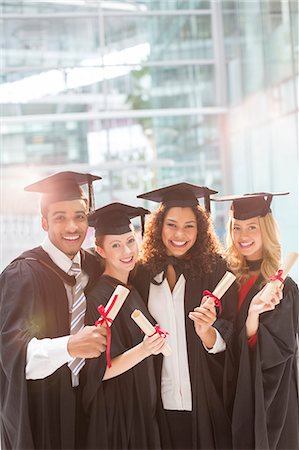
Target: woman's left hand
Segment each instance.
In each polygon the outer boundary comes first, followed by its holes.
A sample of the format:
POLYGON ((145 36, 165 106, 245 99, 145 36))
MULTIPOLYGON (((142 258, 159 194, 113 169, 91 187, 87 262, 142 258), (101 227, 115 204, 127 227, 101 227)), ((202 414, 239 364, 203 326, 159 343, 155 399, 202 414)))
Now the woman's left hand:
POLYGON ((259 318, 260 314, 274 310, 280 302, 283 297, 283 285, 276 287, 272 297, 268 303, 266 303, 260 299, 260 295, 262 291, 256 294, 251 301, 248 312, 246 323, 246 333, 248 338, 250 338, 256 334, 259 326, 259 318))
POLYGON ((248 315, 253 314, 259 315, 265 312, 273 310, 280 302, 283 297, 283 285, 276 287, 271 299, 268 303, 266 303, 260 299, 260 295, 263 290, 256 294, 251 301, 248 312, 248 315))

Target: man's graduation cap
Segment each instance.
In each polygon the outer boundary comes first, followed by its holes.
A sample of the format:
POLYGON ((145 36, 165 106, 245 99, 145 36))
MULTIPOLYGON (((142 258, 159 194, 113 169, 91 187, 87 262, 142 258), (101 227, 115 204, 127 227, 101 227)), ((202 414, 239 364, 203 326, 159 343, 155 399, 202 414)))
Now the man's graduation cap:
POLYGON ((267 193, 264 192, 260 193, 254 193, 241 195, 232 195, 226 196, 216 197, 211 200, 216 201, 232 201, 231 208, 233 212, 233 217, 238 220, 246 220, 255 217, 263 217, 267 214, 271 212, 270 206, 274 196, 288 195, 290 192, 276 193, 267 193))
POLYGON ((89 225, 95 228, 95 235, 119 235, 124 234, 132 230, 131 227, 131 223, 130 219, 140 216, 142 225, 142 232, 144 227, 144 219, 145 215, 151 212, 145 208, 132 206, 121 203, 115 202, 98 209, 91 214, 88 219, 89 225))
POLYGON ((216 191, 204 186, 199 186, 183 182, 158 189, 138 195, 137 198, 140 198, 156 202, 160 202, 168 207, 191 207, 199 205, 198 198, 204 198, 206 211, 210 211, 210 195, 218 193, 216 191))
POLYGON ((43 193, 43 199, 45 203, 49 204, 63 201, 67 201, 79 199, 87 199, 83 189, 82 189, 81 185, 88 184, 88 189, 89 211, 94 209, 93 181, 102 179, 101 177, 85 173, 80 173, 69 171, 65 171, 54 174, 24 188, 25 191, 43 193))

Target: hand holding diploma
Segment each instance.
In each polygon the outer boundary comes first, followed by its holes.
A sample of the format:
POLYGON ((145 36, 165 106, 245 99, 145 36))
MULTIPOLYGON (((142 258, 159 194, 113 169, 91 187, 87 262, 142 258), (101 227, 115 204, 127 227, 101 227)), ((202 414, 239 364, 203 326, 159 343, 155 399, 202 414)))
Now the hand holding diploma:
POLYGON ((299 255, 295 251, 288 254, 284 263, 281 267, 276 273, 276 274, 270 277, 269 281, 265 287, 261 292, 258 298, 265 303, 269 303, 275 294, 276 290, 276 287, 280 287, 284 281, 293 265, 294 265, 299 255))
POLYGON ((221 300, 220 300, 225 293, 236 279, 235 275, 232 273, 227 271, 219 282, 215 288, 213 292, 211 292, 208 290, 204 290, 203 295, 211 298, 215 301, 214 302, 215 307, 219 307, 220 314, 222 311, 222 305, 221 300))
MULTIPOLYGON (((140 310, 135 309, 131 315, 131 317, 135 322, 148 337, 152 336, 157 333, 159 334, 166 339, 167 332, 162 331, 159 326, 160 325, 153 326, 143 314, 140 310)), ((165 343, 161 352, 164 356, 167 356, 171 354, 171 349, 167 342, 165 340, 165 343)))
POLYGON ((261 300, 261 294, 265 291, 266 285, 262 290, 255 295, 251 301, 250 304, 246 321, 246 332, 248 339, 255 337, 259 327, 260 315, 265 312, 273 311, 280 302, 283 297, 282 290, 282 286, 276 286, 273 291, 269 301, 267 303, 261 300))
POLYGON ((108 302, 105 307, 101 304, 98 308, 100 315, 99 319, 95 323, 96 326, 105 325, 107 330, 107 347, 106 352, 107 364, 110 369, 111 365, 110 353, 111 343, 111 332, 110 328, 114 320, 122 306, 127 297, 130 292, 131 291, 122 285, 118 285, 112 294, 108 302))
POLYGON ((207 348, 212 348, 216 340, 216 333, 213 325, 217 317, 216 308, 219 308, 220 314, 222 310, 221 298, 229 288, 235 280, 237 278, 230 272, 226 272, 215 288, 213 292, 206 290, 203 293, 203 298, 200 305, 189 313, 189 317, 194 323, 195 331, 207 348))

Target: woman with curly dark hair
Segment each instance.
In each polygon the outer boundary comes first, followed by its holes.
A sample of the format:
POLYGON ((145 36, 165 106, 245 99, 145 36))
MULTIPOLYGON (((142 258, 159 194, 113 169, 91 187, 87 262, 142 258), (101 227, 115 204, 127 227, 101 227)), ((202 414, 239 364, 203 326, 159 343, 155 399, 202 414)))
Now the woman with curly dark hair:
POLYGON ((208 188, 191 185, 187 183, 181 183, 144 194, 137 197, 162 203, 151 215, 146 224, 141 260, 134 277, 133 282, 146 302, 150 313, 163 329, 169 332, 168 341, 172 349, 172 355, 163 358, 159 368, 161 402, 160 419, 161 434, 164 448, 173 449, 231 449, 231 429, 229 415, 229 402, 227 385, 229 364, 227 358, 230 354, 230 342, 233 331, 233 322, 236 309, 237 296, 236 287, 231 287, 223 298, 221 307, 216 307, 212 296, 206 295, 202 298, 204 289, 212 292, 226 270, 226 265, 221 256, 221 247, 215 234, 209 214, 198 202, 198 198, 203 197, 209 211, 210 195, 215 192, 208 188))

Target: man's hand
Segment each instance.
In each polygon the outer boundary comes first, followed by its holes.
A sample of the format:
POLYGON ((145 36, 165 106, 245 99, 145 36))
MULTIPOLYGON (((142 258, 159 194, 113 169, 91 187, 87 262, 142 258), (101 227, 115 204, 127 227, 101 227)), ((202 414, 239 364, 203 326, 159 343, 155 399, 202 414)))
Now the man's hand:
POLYGON ((70 336, 67 347, 69 353, 72 357, 89 358, 94 358, 98 357, 106 350, 107 338, 107 332, 106 327, 102 326, 86 326, 75 334, 70 336))

